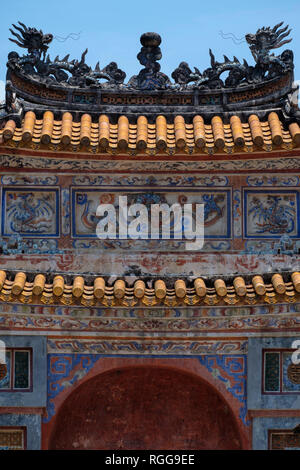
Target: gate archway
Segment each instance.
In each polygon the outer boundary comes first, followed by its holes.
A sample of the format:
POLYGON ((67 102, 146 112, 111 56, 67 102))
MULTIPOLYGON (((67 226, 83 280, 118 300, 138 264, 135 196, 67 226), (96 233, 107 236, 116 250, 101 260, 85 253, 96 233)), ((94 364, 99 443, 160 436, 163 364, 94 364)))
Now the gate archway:
POLYGON ((171 368, 163 367, 138 366, 126 368, 114 369, 95 376, 78 386, 66 399, 59 410, 50 441, 49 449, 103 449, 107 450, 130 449, 193 449, 242 449, 242 442, 235 416, 226 401, 214 387, 195 375, 171 368))

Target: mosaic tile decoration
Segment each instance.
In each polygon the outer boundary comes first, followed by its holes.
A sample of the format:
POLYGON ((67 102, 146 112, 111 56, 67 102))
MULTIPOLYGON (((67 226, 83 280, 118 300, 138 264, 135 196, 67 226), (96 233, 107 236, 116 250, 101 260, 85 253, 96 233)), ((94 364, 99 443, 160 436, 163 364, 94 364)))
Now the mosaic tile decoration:
POLYGON ((24 237, 59 237, 59 194, 58 189, 33 188, 5 187, 2 191, 2 209, 1 232, 2 236, 9 236, 18 234, 24 237))

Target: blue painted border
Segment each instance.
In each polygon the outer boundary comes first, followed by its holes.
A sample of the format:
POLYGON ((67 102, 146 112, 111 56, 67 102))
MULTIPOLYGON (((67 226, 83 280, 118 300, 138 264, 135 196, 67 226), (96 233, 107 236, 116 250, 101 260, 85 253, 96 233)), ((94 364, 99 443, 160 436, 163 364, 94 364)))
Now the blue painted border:
MULTIPOLYGON (((54 402, 55 397, 67 387, 73 386, 86 374, 91 370, 97 361, 103 358, 142 358, 153 357, 166 359, 166 355, 152 355, 142 356, 138 354, 118 354, 114 355, 108 354, 78 353, 47 353, 47 416, 42 419, 44 423, 49 422, 56 413, 54 402), (58 372, 51 371, 51 361, 52 357, 63 359, 57 368, 58 372), (81 368, 77 374, 76 373, 68 380, 73 369, 78 365, 83 363, 87 366, 83 369, 81 368), (72 361, 63 363, 66 357, 69 357, 72 361)), ((239 417, 246 426, 250 424, 247 418, 247 354, 231 354, 211 355, 203 354, 194 356, 214 377, 221 381, 232 396, 237 399, 240 403, 239 417), (214 366, 216 364, 224 372, 225 376, 228 375, 234 379, 235 384, 231 387, 227 379, 222 376, 222 372, 216 374, 214 366), (243 358, 243 368, 235 361, 240 358, 243 358), (229 359, 230 363, 225 363, 229 359)), ((186 358, 186 355, 174 355, 167 356, 168 359, 177 358, 186 358)))

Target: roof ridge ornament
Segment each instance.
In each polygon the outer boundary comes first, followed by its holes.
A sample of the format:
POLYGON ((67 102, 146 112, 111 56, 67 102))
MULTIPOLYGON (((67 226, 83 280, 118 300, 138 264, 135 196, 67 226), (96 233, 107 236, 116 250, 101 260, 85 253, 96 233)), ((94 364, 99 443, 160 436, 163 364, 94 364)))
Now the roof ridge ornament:
POLYGON ((8 38, 13 42, 23 48, 27 49, 30 54, 21 57, 15 52, 11 52, 8 56, 8 65, 19 70, 30 76, 38 76, 41 81, 56 81, 64 85, 68 85, 82 87, 99 86, 99 79, 106 79, 110 86, 119 85, 123 83, 126 76, 126 73, 119 69, 116 63, 112 62, 101 70, 98 62, 94 70, 85 63, 85 59, 88 49, 83 52, 80 61, 76 60, 69 61, 69 53, 61 61, 58 56, 52 62, 49 55, 45 57, 48 45, 53 39, 53 34, 48 34, 44 35, 42 31, 35 28, 29 28, 19 21, 21 28, 13 24, 14 28, 22 33, 22 37, 10 28, 11 33, 19 40, 8 38), (67 72, 71 73, 70 77, 67 72))
POLYGON ((171 82, 168 76, 160 72, 160 66, 157 61, 161 59, 162 55, 159 45, 161 44, 161 39, 160 35, 154 32, 146 32, 139 38, 142 45, 141 51, 138 53, 137 57, 139 61, 145 68, 140 71, 138 75, 133 76, 129 81, 128 86, 131 87, 143 90, 151 90, 168 88, 172 86, 171 82))
POLYGON ((291 30, 288 30, 288 25, 283 28, 278 30, 279 27, 283 25, 283 21, 271 28, 262 27, 254 34, 246 34, 245 38, 248 44, 256 64, 255 66, 249 66, 245 58, 242 63, 234 56, 232 61, 225 55, 222 63, 216 61, 214 55, 210 48, 211 67, 207 69, 202 73, 195 66, 195 72, 193 73, 186 62, 181 62, 178 67, 172 74, 172 78, 179 84, 181 88, 185 88, 190 82, 195 82, 193 87, 200 88, 207 88, 211 89, 227 87, 235 87, 255 83, 274 78, 293 70, 294 66, 293 61, 293 52, 290 50, 285 50, 279 57, 269 53, 273 49, 278 48, 287 43, 291 42, 292 38, 282 40, 290 34, 291 30), (229 71, 228 77, 226 78, 225 83, 221 80, 220 76, 224 71, 229 71))
POLYGON ((30 28, 19 22, 19 26, 13 25, 14 30, 10 29, 13 36, 10 40, 19 46, 28 50, 28 54, 21 57, 17 52, 11 52, 8 56, 8 65, 10 69, 46 85, 57 84, 64 87, 97 88, 108 90, 175 90, 179 91, 200 89, 209 90, 239 87, 260 83, 274 78, 278 78, 294 70, 293 52, 285 49, 280 55, 276 56, 269 51, 290 42, 292 38, 286 39, 290 33, 288 26, 281 28, 283 21, 272 27, 262 27, 254 34, 246 34, 245 38, 249 46, 255 62, 254 66, 249 65, 245 59, 242 64, 235 56, 231 61, 225 54, 223 62, 217 62, 214 55, 210 49, 211 66, 202 72, 194 66, 194 73, 186 62, 181 62, 171 75, 176 83, 172 83, 168 76, 160 71, 160 66, 158 62, 162 56, 160 47, 161 39, 159 34, 152 32, 144 33, 140 39, 142 46, 137 58, 144 67, 139 73, 131 78, 128 83, 124 84, 126 75, 114 61, 102 69, 98 62, 94 70, 85 63, 86 49, 83 53, 80 60, 69 60, 69 54, 60 60, 58 56, 52 61, 46 53, 53 38, 53 34, 43 34, 42 30, 30 28), (226 71, 230 72, 224 82, 221 76, 226 71), (105 84, 99 80, 106 80, 105 84))

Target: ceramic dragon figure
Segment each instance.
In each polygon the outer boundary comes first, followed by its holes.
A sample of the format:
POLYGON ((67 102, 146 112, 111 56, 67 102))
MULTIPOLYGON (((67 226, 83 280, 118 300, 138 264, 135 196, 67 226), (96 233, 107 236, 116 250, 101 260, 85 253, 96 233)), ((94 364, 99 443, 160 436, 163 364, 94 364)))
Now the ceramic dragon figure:
POLYGON ((69 60, 69 54, 62 59, 56 57, 53 62, 46 53, 53 38, 53 34, 46 34, 35 28, 29 28, 20 22, 10 30, 13 36, 10 40, 19 46, 27 50, 28 54, 21 57, 17 52, 11 52, 8 57, 8 64, 9 68, 30 76, 43 83, 58 82, 62 85, 76 87, 125 88, 129 90, 160 90, 169 89, 173 90, 198 89, 220 89, 228 87, 238 87, 279 77, 293 70, 293 54, 291 50, 285 50, 278 56, 270 52, 274 49, 278 48, 291 41, 288 37, 291 30, 286 26, 281 28, 283 21, 273 27, 262 27, 254 34, 247 34, 245 37, 255 61, 255 65, 249 65, 245 59, 242 63, 234 56, 232 60, 224 55, 224 62, 218 62, 210 49, 211 66, 202 72, 195 67, 193 72, 186 62, 181 62, 172 74, 175 84, 171 82, 168 76, 160 71, 160 66, 158 62, 162 56, 160 47, 161 37, 156 33, 144 33, 140 39, 142 46, 137 58, 144 67, 138 74, 131 77, 128 83, 124 84, 126 74, 113 62, 101 69, 98 61, 94 70, 85 63, 86 49, 83 53, 80 60, 69 60), (224 81, 221 76, 225 72, 229 72, 227 77, 224 81))
POLYGON ((112 62, 102 70, 101 70, 98 62, 94 70, 85 63, 85 57, 88 50, 86 49, 83 53, 80 61, 76 60, 69 61, 69 53, 61 61, 58 56, 51 62, 49 55, 46 58, 46 53, 53 38, 53 34, 43 34, 42 30, 27 27, 24 23, 18 22, 19 26, 12 24, 15 30, 9 29, 14 37, 9 39, 19 46, 28 50, 28 54, 22 57, 16 52, 11 52, 8 56, 8 65, 12 68, 17 69, 28 75, 33 75, 43 81, 55 80, 62 84, 83 87, 92 85, 95 86, 99 85, 99 79, 106 79, 110 84, 110 86, 122 84, 126 76, 125 72, 119 69, 116 63, 112 62))
POLYGON ((224 62, 217 62, 213 53, 209 50, 212 65, 201 73, 195 66, 195 73, 191 70, 186 62, 182 62, 179 66, 172 74, 173 80, 183 89, 187 87, 189 83, 193 83, 192 88, 207 88, 211 89, 241 86, 274 78, 293 70, 293 52, 290 50, 283 51, 281 55, 277 56, 269 52, 273 49, 278 48, 291 41, 291 38, 285 39, 289 34, 291 30, 286 26, 280 29, 278 29, 283 25, 283 21, 272 28, 268 27, 264 27, 257 30, 256 34, 247 34, 245 37, 255 61, 255 66, 250 66, 244 58, 243 64, 234 56, 233 61, 224 55, 224 62), (230 71, 224 83, 221 78, 222 72, 230 71))
POLYGON ((268 78, 273 78, 281 73, 285 73, 293 68, 293 52, 290 50, 285 50, 281 55, 277 56, 269 51, 276 49, 286 44, 291 42, 292 38, 284 39, 290 34, 291 29, 288 30, 288 25, 278 30, 283 24, 283 21, 272 28, 268 27, 263 27, 257 30, 256 34, 248 34, 245 36, 246 40, 249 45, 251 52, 256 63, 253 74, 257 78, 263 78, 266 73, 268 73, 268 78))
POLYGON ((52 42, 53 38, 53 34, 43 34, 42 30, 38 30, 35 28, 28 28, 24 23, 18 22, 20 26, 12 25, 20 34, 16 33, 12 28, 10 31, 14 37, 18 39, 10 38, 8 39, 13 42, 19 46, 28 50, 29 54, 40 59, 43 55, 43 60, 45 60, 45 56, 49 46, 47 45, 52 42))

